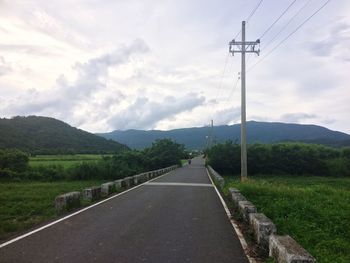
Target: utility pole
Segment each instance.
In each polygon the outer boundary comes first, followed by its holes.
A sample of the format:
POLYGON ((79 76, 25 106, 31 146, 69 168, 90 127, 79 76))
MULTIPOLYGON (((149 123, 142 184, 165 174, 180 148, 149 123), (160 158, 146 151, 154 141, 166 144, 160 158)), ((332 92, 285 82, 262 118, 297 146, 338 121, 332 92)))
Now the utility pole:
POLYGON ((213 145, 213 120, 211 120, 211 124, 210 137, 210 149, 213 145))
POLYGON ((245 53, 255 53, 259 56, 260 51, 259 47, 256 50, 256 46, 261 46, 260 45, 260 40, 252 41, 245 41, 245 28, 246 22, 242 20, 242 31, 241 29, 242 37, 242 41, 236 42, 234 38, 229 44, 229 51, 233 56, 235 52, 236 53, 241 53, 241 181, 245 181, 247 178, 247 154, 246 131, 246 90, 245 83, 246 85, 245 76, 245 53))

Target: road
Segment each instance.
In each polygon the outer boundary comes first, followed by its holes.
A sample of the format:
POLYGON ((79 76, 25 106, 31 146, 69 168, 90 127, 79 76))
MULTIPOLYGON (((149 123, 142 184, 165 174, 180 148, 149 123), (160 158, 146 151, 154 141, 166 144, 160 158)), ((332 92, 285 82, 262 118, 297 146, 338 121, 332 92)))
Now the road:
POLYGON ((177 169, 166 175, 92 208, 8 245, 0 249, 0 262, 36 262, 135 262, 175 263, 183 262, 218 263, 231 262, 244 263, 248 262, 240 243, 229 221, 219 198, 207 175, 202 159, 196 158, 190 165, 177 169))

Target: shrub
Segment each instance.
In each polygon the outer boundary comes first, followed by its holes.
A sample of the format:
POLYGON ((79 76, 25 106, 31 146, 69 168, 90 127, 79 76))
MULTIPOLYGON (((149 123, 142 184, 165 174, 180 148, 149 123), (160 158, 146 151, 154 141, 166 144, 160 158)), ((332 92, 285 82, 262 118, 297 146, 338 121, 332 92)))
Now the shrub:
POLYGON ((169 139, 164 139, 160 140, 156 140, 151 147, 144 150, 143 153, 148 159, 147 168, 151 170, 169 166, 176 164, 181 165, 181 159, 186 156, 185 149, 184 145, 179 144, 169 139))
POLYGON ((236 174, 240 172, 240 146, 232 141, 228 141, 227 143, 221 144, 216 145, 209 149, 206 154, 209 158, 209 164, 213 166, 219 173, 224 174, 236 174))
POLYGON ((25 171, 28 167, 29 158, 27 154, 21 151, 17 150, 0 150, 0 169, 7 169, 18 172, 25 171))
POLYGON ((11 180, 37 180, 54 181, 67 179, 72 180, 88 180, 95 179, 104 180, 111 179, 115 180, 147 171, 161 168, 181 163, 181 160, 186 154, 184 146, 167 139, 157 140, 151 147, 141 151, 124 151, 111 156, 103 156, 102 159, 94 162, 84 162, 65 169, 62 165, 45 165, 28 168, 28 156, 22 152, 16 151, 0 151, 0 179, 11 180))
MULTIPOLYGON (((301 175, 305 174, 322 176, 326 175, 341 176, 350 176, 350 148, 338 149, 317 145, 297 143, 277 143, 275 144, 257 144, 249 145, 247 150, 248 168, 249 174, 288 174, 301 175)), ((231 142, 216 145, 207 151, 209 162, 219 173, 226 174, 240 174, 240 146, 231 142)))

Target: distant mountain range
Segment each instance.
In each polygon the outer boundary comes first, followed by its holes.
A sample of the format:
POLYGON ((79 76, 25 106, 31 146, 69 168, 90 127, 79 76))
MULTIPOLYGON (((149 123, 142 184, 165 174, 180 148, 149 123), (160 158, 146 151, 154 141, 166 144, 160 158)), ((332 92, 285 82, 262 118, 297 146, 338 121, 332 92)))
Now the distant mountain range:
MULTIPOLYGON (((240 142, 240 124, 229 126, 225 125, 221 126, 215 126, 212 131, 209 127, 176 129, 167 131, 153 130, 148 131, 140 130, 115 131, 108 133, 101 133, 96 135, 73 127, 61 121, 46 117, 30 116, 28 117, 15 117, 10 119, 0 118, 0 148, 16 148, 27 152, 39 154, 95 153, 112 153, 121 151, 129 148, 138 149, 149 147, 156 139, 169 138, 185 145, 187 149, 203 149, 208 144, 211 132, 213 133, 213 142, 223 142, 227 140, 240 142)), ((256 142, 267 143, 286 141, 296 141, 300 142, 321 144, 338 147, 343 146, 350 146, 350 135, 345 133, 330 130, 321 126, 313 125, 260 122, 251 121, 247 123, 247 135, 248 143, 252 143, 256 142)))
MULTIPOLYGON (((169 138, 185 145, 187 149, 204 149, 213 131, 213 142, 223 142, 227 140, 240 142, 240 124, 236 124, 231 126, 225 125, 219 126, 215 126, 211 132, 211 127, 191 128, 177 129, 168 131, 152 130, 147 131, 141 130, 131 130, 121 131, 117 130, 109 133, 104 133, 96 134, 107 139, 111 139, 127 145, 131 148, 140 149, 150 146, 156 139, 169 138)), ((315 125, 289 124, 273 122, 261 122, 249 121, 247 124, 247 137, 248 143, 256 143, 254 142, 268 143, 286 141, 295 141, 309 143, 314 143, 337 147, 344 146, 350 146, 350 135, 345 133, 330 130, 324 127, 315 125)))
POLYGON ((128 149, 128 147, 117 142, 103 138, 79 129, 73 127, 61 121, 52 118, 33 116, 27 117, 15 117, 10 119, 0 118, 0 148, 16 148, 27 152, 41 154, 56 154, 79 153, 113 153, 128 149))

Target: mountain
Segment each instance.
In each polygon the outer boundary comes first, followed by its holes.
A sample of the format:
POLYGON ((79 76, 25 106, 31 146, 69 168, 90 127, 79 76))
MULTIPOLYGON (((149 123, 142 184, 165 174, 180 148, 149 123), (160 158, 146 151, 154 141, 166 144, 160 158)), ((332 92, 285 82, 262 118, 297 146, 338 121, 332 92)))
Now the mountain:
POLYGON ((15 117, 10 119, 0 118, 0 148, 16 148, 27 152, 41 154, 92 153, 111 153, 121 151, 127 149, 128 147, 117 142, 103 138, 79 129, 73 127, 63 122, 53 118, 33 116, 26 117, 15 117))
MULTIPOLYGON (((313 125, 292 124, 272 122, 261 122, 249 121, 247 124, 247 137, 248 143, 256 143, 254 142, 268 143, 284 141, 296 141, 310 143, 315 143, 333 146, 350 146, 350 135, 337 131, 333 131, 321 126, 313 125)), ((117 130, 109 133, 104 133, 96 134, 105 138, 115 140, 125 144, 132 148, 139 149, 150 146, 154 140, 164 138, 169 138, 185 145, 187 149, 203 149, 207 143, 207 135, 209 138, 211 131, 211 127, 203 127, 199 128, 188 128, 171 130, 167 131, 153 130, 146 131, 142 130, 131 130, 121 131, 117 130)), ((240 141, 240 124, 216 126, 213 129, 213 137, 215 142, 223 142, 227 140, 240 141)))

